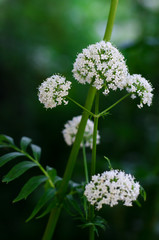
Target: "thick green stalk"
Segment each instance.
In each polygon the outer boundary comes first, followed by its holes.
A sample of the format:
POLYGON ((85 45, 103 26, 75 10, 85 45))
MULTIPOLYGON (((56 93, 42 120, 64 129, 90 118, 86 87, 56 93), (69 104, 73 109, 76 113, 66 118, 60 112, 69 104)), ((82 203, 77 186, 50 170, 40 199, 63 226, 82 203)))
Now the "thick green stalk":
MULTIPOLYGON (((89 115, 89 113, 85 111, 84 110, 82 117, 77 134, 76 133, 76 138, 71 151, 66 168, 64 175, 58 194, 58 197, 61 204, 65 196, 65 193, 67 189, 68 183, 71 178, 74 167, 76 162, 77 154, 78 154, 81 142, 82 141, 85 128, 89 115)), ((42 240, 51 240, 53 234, 60 214, 61 208, 62 207, 57 206, 56 208, 52 210, 48 223, 43 237, 42 240)), ((97 89, 91 86, 90 87, 85 104, 85 108, 89 111, 91 110, 95 95, 97 89)))
POLYGON ((42 240, 51 240, 52 238, 52 236, 56 227, 57 222, 59 218, 61 211, 62 205, 59 205, 59 206, 53 209, 50 214, 47 226, 46 227, 42 240))
MULTIPOLYGON (((95 235, 93 226, 90 227, 89 240, 94 240, 95 239, 95 235)), ((92 206, 91 205, 91 207, 92 207, 92 206)))
POLYGON ((114 22, 116 14, 118 2, 118 0, 111 0, 111 4, 109 13, 108 20, 107 24, 106 29, 103 40, 108 41, 110 41, 112 33, 114 22))

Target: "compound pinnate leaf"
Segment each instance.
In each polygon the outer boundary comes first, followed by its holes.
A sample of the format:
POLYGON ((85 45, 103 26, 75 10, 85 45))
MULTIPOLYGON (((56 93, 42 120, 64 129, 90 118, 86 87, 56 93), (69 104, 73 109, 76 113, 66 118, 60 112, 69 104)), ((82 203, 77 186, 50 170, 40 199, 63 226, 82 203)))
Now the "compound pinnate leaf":
POLYGON ((18 195, 13 201, 14 202, 21 201, 19 200, 25 199, 41 184, 47 180, 47 177, 42 175, 38 175, 40 176, 35 176, 29 179, 22 188, 18 195))
POLYGON ((33 167, 37 166, 37 164, 33 162, 28 161, 24 161, 22 162, 21 162, 15 165, 8 173, 5 177, 4 176, 3 182, 7 182, 7 183, 17 178, 27 171, 29 169, 33 167))

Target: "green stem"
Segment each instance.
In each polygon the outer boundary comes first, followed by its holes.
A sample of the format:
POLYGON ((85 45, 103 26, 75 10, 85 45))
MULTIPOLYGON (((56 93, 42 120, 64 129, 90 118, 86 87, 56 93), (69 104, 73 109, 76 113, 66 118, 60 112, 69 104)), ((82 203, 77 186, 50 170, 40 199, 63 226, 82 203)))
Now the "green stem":
POLYGON ((127 94, 121 98, 109 107, 97 115, 98 118, 104 115, 111 109, 114 107, 123 100, 127 97, 131 95, 133 93, 129 93, 127 94))
POLYGON ((107 160, 109 169, 112 170, 113 170, 111 163, 109 159, 110 158, 108 158, 105 156, 103 157, 107 160))
POLYGON ((68 96, 66 98, 74 103, 78 106, 83 110, 87 112, 88 113, 90 113, 88 114, 94 117, 95 115, 87 109, 73 99, 68 96))
MULTIPOLYGON (((93 140, 92 156, 91 167, 91 175, 92 177, 95 173, 96 169, 96 146, 97 138, 98 122, 98 117, 95 117, 94 119, 94 123, 93 140)), ((95 105, 95 113, 97 116, 99 109, 99 90, 96 94, 95 105)), ((93 226, 90 226, 89 233, 89 238, 90 240, 94 240, 95 239, 95 235, 94 228, 93 226)), ((89 208, 89 212, 90 220, 93 221, 94 217, 94 206, 91 206, 90 204, 89 208)))
MULTIPOLYGON (((92 225, 90 228, 90 231, 89 240, 94 240, 95 238, 94 229, 92 225)), ((92 207, 92 206, 91 205, 91 207, 92 207)))
POLYGON ((108 20, 107 24, 106 29, 103 40, 106 41, 110 41, 112 33, 114 22, 117 9, 118 1, 119 0, 111 0, 111 4, 109 13, 108 20))
POLYGON ((87 161, 86 156, 86 152, 84 142, 83 140, 83 156, 84 164, 85 178, 86 184, 89 182, 88 173, 87 161))
MULTIPOLYGON (((85 175, 85 179, 86 185, 89 181, 88 172, 87 161, 86 156, 86 152, 84 142, 83 140, 83 152, 84 166, 85 175)), ((84 197, 84 206, 86 221, 88 218, 88 211, 87 200, 85 196, 84 197)))
MULTIPOLYGON (((118 2, 118 0, 111 0, 111 3, 109 15, 107 24, 106 29, 103 40, 108 41, 110 41, 113 27, 116 13, 118 2)), ((97 116, 94 120, 94 134, 93 145, 94 145, 92 153, 92 162, 91 171, 91 175, 93 175, 95 174, 96 158, 96 138, 98 123, 98 118, 97 116)), ((90 227, 89 236, 89 240, 94 240, 95 238, 95 234, 93 226, 90 227)), ((90 206, 90 219, 92 220, 94 217, 94 207, 92 206, 90 206)), ((99 100, 99 98, 96 98, 96 111, 98 110, 99 100)), ((96 112, 95 113, 96 115, 96 112)))
MULTIPOLYGON (((94 123, 93 138, 93 143, 92 154, 91 169, 91 176, 95 174, 96 164, 96 144, 97 138, 98 122, 98 117, 95 117, 94 119, 94 123)), ((97 116, 99 109, 99 90, 96 94, 95 105, 95 113, 97 116)))
MULTIPOLYGON (((76 161, 77 156, 80 148, 80 144, 83 138, 83 136, 85 128, 89 115, 89 113, 85 111, 84 110, 82 117, 77 134, 76 133, 76 138, 71 151, 66 168, 62 182, 60 186, 59 192, 58 193, 59 201, 61 204, 65 196, 65 193, 67 189, 68 183, 71 178, 72 174, 76 161)), ((53 234, 60 214, 61 208, 61 206, 59 210, 59 206, 58 206, 52 210, 48 223, 48 224, 43 237, 42 240, 51 240, 51 238, 53 234)), ((95 95, 97 89, 91 86, 90 87, 85 104, 85 108, 89 111, 91 110, 95 95)))
POLYGON ((51 240, 52 238, 53 233, 56 227, 57 222, 61 212, 62 205, 59 205, 59 206, 53 209, 50 214, 47 226, 46 227, 43 238, 41 239, 44 240, 51 240))

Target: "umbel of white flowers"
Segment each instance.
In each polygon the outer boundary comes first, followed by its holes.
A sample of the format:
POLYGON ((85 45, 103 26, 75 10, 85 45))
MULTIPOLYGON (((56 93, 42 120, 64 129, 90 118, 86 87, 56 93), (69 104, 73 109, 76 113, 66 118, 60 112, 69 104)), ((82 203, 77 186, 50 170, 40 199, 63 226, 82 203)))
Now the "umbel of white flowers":
MULTIPOLYGON (((77 58, 74 64, 73 71, 74 78, 80 83, 84 84, 87 83, 91 84, 98 90, 102 89, 104 95, 108 95, 109 92, 113 90, 113 91, 126 89, 130 93, 133 99, 138 96, 140 99, 140 104, 136 105, 140 108, 142 108, 144 104, 151 105, 153 96, 152 92, 153 88, 149 82, 139 74, 130 75, 123 56, 110 42, 101 41, 91 45, 87 49, 83 49, 82 53, 78 54, 77 58)), ((54 75, 48 78, 40 85, 38 94, 40 102, 44 104, 45 108, 53 108, 63 103, 67 105, 66 97, 68 94, 68 90, 70 89, 71 83, 70 81, 66 81, 65 77, 54 75)))
POLYGON ((134 74, 132 75, 128 75, 126 90, 131 93, 134 93, 130 96, 133 98, 137 98, 135 97, 138 96, 140 97, 140 104, 136 105, 140 108, 144 107, 143 106, 143 104, 147 104, 149 107, 152 103, 153 94, 152 93, 153 89, 150 83, 144 78, 140 75, 138 74, 134 74))
POLYGON ((110 89, 115 90, 118 88, 121 90, 126 86, 126 78, 128 74, 128 70, 123 56, 110 42, 100 41, 102 42, 98 42, 95 44, 89 45, 87 49, 83 49, 82 53, 78 54, 77 58, 74 64, 73 71, 72 71, 75 79, 79 82, 83 84, 88 83, 92 83, 94 87, 96 87, 98 90, 104 87, 104 94, 108 94, 110 89))
MULTIPOLYGON (((73 117, 73 119, 68 121, 64 126, 64 130, 62 131, 64 139, 67 144, 68 145, 72 145, 75 140, 75 139, 78 129, 81 120, 81 116, 75 116, 77 117, 73 117)), ((83 143, 84 141, 85 147, 88 147, 92 148, 93 142, 93 133, 94 125, 93 121, 92 121, 88 119, 85 129, 83 137, 83 141, 81 144, 81 148, 83 145, 83 143)), ((97 133, 97 142, 95 143, 99 144, 100 140, 100 136, 98 130, 97 133)))
POLYGON ((153 90, 151 84, 144 78, 139 75, 135 74, 131 76, 128 71, 124 57, 110 42, 101 41, 91 45, 87 49, 83 49, 82 53, 78 54, 72 71, 75 79, 82 84, 88 83, 93 85, 98 90, 102 89, 104 95, 107 95, 111 90, 115 90, 119 89, 121 90, 125 89, 132 94, 132 99, 139 95, 140 99, 140 103, 138 106, 139 108, 143 107, 143 104, 151 105, 153 96, 152 92, 153 90))
POLYGON ((66 78, 59 75, 52 75, 52 76, 48 78, 39 86, 39 90, 38 94, 39 98, 39 101, 44 104, 45 108, 53 108, 57 106, 57 105, 61 105, 62 103, 66 104, 69 102, 64 98, 68 95, 68 91, 71 87, 71 83, 70 81, 66 81, 66 78))
POLYGON ((136 200, 140 192, 140 187, 139 183, 134 181, 134 177, 130 174, 126 174, 124 171, 116 170, 112 170, 110 171, 106 171, 101 174, 96 175, 92 176, 92 180, 86 185, 85 189, 84 194, 91 205, 95 205, 97 210, 101 209, 103 204, 109 205, 112 207, 115 205, 117 205, 119 201, 123 202, 125 206, 132 206, 132 202, 136 200))

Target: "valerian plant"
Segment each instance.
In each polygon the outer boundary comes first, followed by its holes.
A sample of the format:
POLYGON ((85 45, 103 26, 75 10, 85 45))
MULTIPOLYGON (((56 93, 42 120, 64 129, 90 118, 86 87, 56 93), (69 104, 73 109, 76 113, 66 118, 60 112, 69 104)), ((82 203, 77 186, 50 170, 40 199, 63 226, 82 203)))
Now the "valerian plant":
POLYGON ((134 201, 140 206, 138 199, 140 194, 146 201, 146 193, 135 177, 130 174, 118 169, 113 169, 109 159, 105 157, 108 162, 109 170, 104 169, 103 174, 96 173, 96 147, 100 142, 100 133, 98 130, 98 122, 99 118, 107 115, 111 109, 129 96, 133 99, 139 98, 138 108, 142 108, 146 103, 149 107, 152 104, 153 90, 151 83, 139 74, 130 75, 124 56, 120 52, 110 41, 113 26, 118 2, 118 0, 112 0, 110 10, 107 26, 103 41, 98 42, 90 45, 77 55, 72 71, 75 79, 81 84, 89 84, 90 86, 84 107, 68 95, 71 88, 71 82, 59 74, 55 74, 43 81, 38 89, 38 93, 39 101, 43 104, 46 109, 50 108, 54 108, 62 104, 67 104, 70 100, 83 110, 83 114, 75 117, 66 123, 62 132, 65 140, 66 144, 72 147, 63 178, 57 175, 57 171, 51 166, 44 167, 40 164, 41 148, 33 143, 31 139, 27 137, 22 137, 18 147, 14 142, 13 138, 5 135, 0 135, 0 144, 1 148, 6 148, 9 152, 0 157, 0 167, 17 158, 20 160, 4 177, 2 181, 7 183, 19 177, 24 173, 34 167, 39 168, 39 175, 31 177, 24 185, 17 196, 12 202, 16 202, 27 198, 36 188, 43 188, 42 194, 30 215, 26 221, 30 221, 33 217, 40 218, 50 213, 49 220, 42 239, 47 240, 51 240, 60 214, 63 207, 67 210, 69 214, 79 220, 82 228, 89 227, 89 239, 94 240, 99 228, 105 229, 106 223, 105 219, 100 217, 100 209, 105 205, 112 207, 120 202, 127 206, 132 206, 134 201), (85 173, 84 181, 81 183, 72 182, 71 178, 80 148, 82 148, 85 173), (103 94, 108 97, 111 92, 119 90, 123 92, 123 97, 115 101, 116 102, 99 113, 99 95, 103 94), (87 146, 91 149, 92 153, 91 169, 88 171, 86 155, 86 150, 87 146), (95 112, 91 111, 93 103, 95 101, 95 112))

